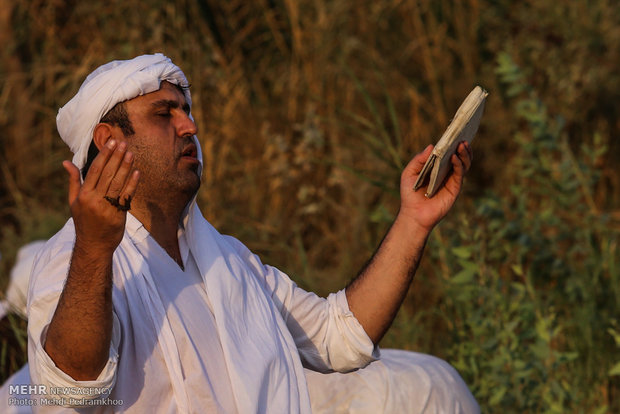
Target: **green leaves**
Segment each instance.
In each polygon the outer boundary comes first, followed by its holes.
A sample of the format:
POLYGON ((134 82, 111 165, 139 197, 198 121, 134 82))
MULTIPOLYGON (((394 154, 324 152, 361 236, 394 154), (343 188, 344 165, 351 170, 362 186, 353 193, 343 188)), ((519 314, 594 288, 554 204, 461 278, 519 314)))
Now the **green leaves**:
POLYGON ((564 119, 550 112, 548 105, 528 82, 529 78, 507 54, 499 54, 497 73, 506 86, 511 107, 524 126, 515 138, 516 152, 508 167, 510 174, 503 176, 506 191, 488 192, 475 200, 473 205, 440 226, 441 236, 431 237, 429 251, 438 252, 433 258, 435 267, 442 270, 446 295, 441 309, 447 319, 453 321, 452 344, 448 359, 453 362, 472 387, 481 405, 493 411, 563 413, 583 409, 587 412, 604 412, 619 403, 591 393, 594 388, 613 387, 620 372, 620 331, 615 320, 620 313, 620 269, 618 265, 620 232, 595 200, 594 189, 601 184, 601 157, 606 155, 607 145, 596 130, 577 147, 569 145, 564 119))
POLYGON ((608 375, 611 376, 615 376, 620 375, 620 362, 618 362, 608 371, 608 375))

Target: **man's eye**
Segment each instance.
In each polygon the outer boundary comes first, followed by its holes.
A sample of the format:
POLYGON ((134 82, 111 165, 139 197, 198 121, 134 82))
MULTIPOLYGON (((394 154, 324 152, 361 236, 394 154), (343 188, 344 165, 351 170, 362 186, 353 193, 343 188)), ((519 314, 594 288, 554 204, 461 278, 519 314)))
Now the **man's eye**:
POLYGON ((164 112, 161 112, 156 114, 157 116, 162 117, 166 117, 166 118, 171 116, 170 112, 166 112, 168 111, 164 112))

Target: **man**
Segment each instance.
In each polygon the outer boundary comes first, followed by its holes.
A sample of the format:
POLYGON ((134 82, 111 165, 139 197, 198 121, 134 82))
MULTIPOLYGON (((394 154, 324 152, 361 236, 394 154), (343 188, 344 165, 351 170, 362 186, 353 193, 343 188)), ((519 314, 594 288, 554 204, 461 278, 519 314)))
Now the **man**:
MULTIPOLYGON (((159 54, 108 63, 89 75, 77 94, 59 112, 57 121, 59 133, 75 154, 73 160, 63 164, 69 175, 69 201, 73 218, 43 248, 34 267, 29 290, 29 358, 32 383, 44 385, 46 398, 37 408, 52 411, 60 405, 85 406, 91 411, 287 413, 318 411, 325 400, 338 393, 333 378, 348 394, 366 382, 366 371, 378 379, 389 364, 375 363, 352 374, 321 374, 304 371, 304 367, 321 373, 353 371, 380 358, 376 345, 389 326, 408 289, 430 231, 453 205, 472 159, 469 147, 462 143, 453 159, 454 172, 441 192, 430 200, 412 189, 415 179, 430 151, 430 146, 407 166, 401 178, 401 207, 398 217, 370 263, 346 289, 322 299, 297 287, 284 273, 264 264, 237 240, 218 233, 202 216, 194 198, 200 184, 202 157, 191 112, 191 98, 184 73, 167 58, 159 54), (59 389, 70 390, 75 398, 49 402, 59 389)), ((418 363, 411 361, 408 370, 432 373, 413 382, 409 395, 418 395, 420 401, 406 401, 398 410, 428 408, 436 411, 443 395, 450 409, 470 413, 478 408, 461 380, 446 364, 423 357, 418 363), (443 388, 433 385, 445 379, 443 388)), ((326 407, 325 411, 352 410, 357 400, 346 397, 339 407, 326 407)), ((390 405, 390 395, 379 398, 382 408, 390 405)))

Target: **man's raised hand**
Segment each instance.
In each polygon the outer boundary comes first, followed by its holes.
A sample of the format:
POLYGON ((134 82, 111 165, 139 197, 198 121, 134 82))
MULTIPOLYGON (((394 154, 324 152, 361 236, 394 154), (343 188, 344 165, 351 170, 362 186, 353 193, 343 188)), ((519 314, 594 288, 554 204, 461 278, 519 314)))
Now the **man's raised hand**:
POLYGON ((83 184, 80 180, 80 171, 71 161, 64 161, 63 166, 69 174, 69 203, 76 230, 76 242, 82 242, 91 248, 99 249, 103 252, 111 254, 116 248, 122 239, 126 220, 126 212, 110 203, 108 199, 118 200, 121 206, 126 206, 134 196, 139 179, 139 171, 132 171, 133 159, 133 154, 127 151, 127 146, 125 142, 117 143, 114 139, 110 139, 104 146, 90 167, 83 184))
POLYGON ((471 166, 473 155, 470 144, 464 141, 458 145, 456 153, 452 155, 451 160, 453 170, 446 179, 441 189, 431 198, 425 197, 426 187, 422 188, 416 191, 412 188, 426 161, 431 154, 433 148, 430 144, 423 152, 418 154, 411 160, 402 173, 400 186, 401 198, 401 205, 399 214, 411 220, 426 231, 430 231, 448 212, 456 200, 461 190, 464 176, 471 166))

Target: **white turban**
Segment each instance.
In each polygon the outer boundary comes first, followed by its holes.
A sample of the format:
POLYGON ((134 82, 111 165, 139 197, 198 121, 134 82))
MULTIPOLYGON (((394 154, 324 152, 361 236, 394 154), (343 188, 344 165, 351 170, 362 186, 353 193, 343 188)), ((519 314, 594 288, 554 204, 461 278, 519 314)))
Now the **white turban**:
MULTIPOLYGON (((110 62, 99 67, 88 76, 77 93, 64 107, 60 108, 57 117, 57 128, 61 137, 74 154, 73 163, 81 170, 85 164, 87 159, 88 149, 92 140, 94 129, 104 115, 118 103, 152 92, 159 90, 161 81, 167 81, 173 84, 184 87, 188 86, 187 80, 180 68, 173 64, 171 60, 159 52, 153 55, 142 55, 130 60, 119 60, 110 62)), ((191 108, 191 97, 188 89, 184 88, 185 97, 191 108)))

